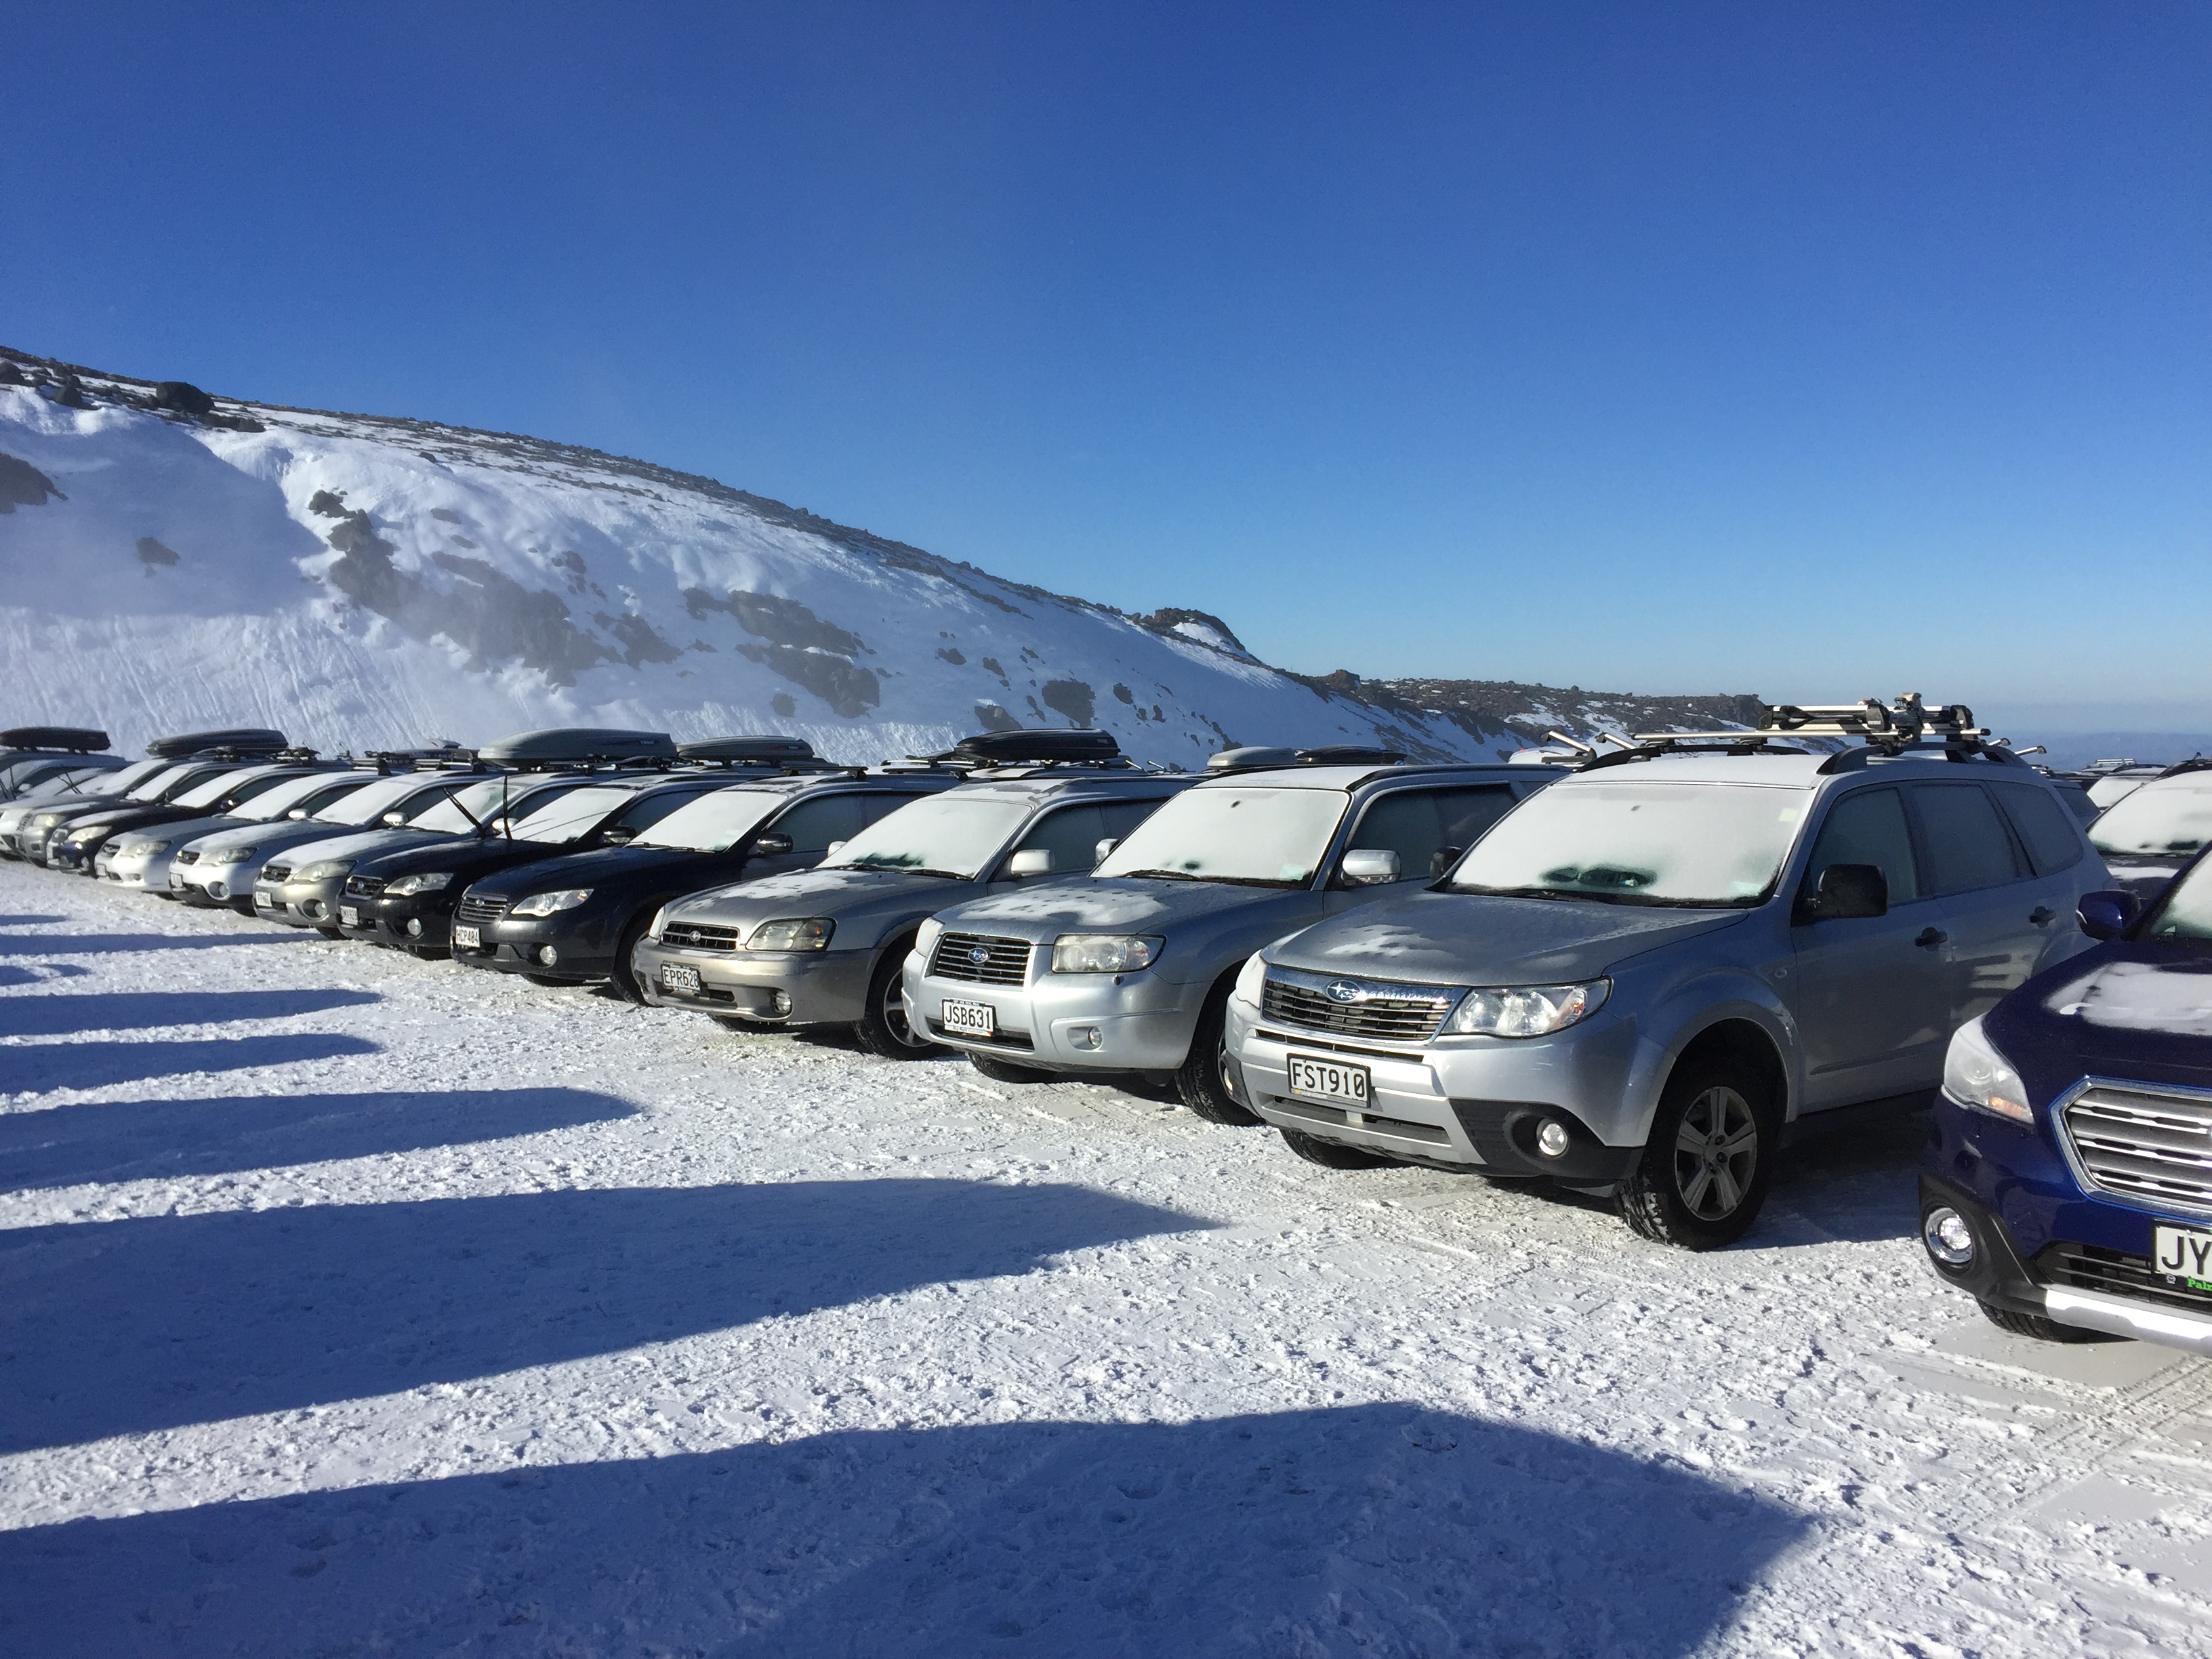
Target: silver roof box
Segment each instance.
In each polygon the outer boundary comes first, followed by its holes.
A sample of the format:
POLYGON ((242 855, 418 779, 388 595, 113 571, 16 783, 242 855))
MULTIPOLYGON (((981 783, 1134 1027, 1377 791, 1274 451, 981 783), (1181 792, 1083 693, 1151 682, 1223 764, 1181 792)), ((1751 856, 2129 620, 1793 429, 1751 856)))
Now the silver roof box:
POLYGON ((777 735, 735 736, 680 744, 676 753, 686 762, 749 762, 777 763, 810 761, 817 758, 811 744, 802 738, 777 735))
POLYGON ((481 747, 477 752, 478 759, 489 764, 520 765, 590 762, 615 763, 640 760, 675 760, 678 750, 668 733, 604 728, 554 728, 510 735, 481 747))

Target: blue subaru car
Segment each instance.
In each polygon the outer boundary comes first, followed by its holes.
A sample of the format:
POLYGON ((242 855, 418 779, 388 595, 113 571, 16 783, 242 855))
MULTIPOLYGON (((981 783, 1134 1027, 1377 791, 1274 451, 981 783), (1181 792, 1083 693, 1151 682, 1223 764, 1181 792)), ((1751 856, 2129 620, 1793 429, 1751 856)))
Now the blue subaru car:
POLYGON ((2062 1342, 2116 1334, 2212 1354, 2212 862, 2201 854, 2147 904, 2125 891, 2092 892, 2079 902, 2079 924, 2099 945, 2031 979, 1953 1036, 1921 1187, 1922 1240, 1941 1278, 1974 1296, 1991 1321, 2014 1333, 2062 1342))

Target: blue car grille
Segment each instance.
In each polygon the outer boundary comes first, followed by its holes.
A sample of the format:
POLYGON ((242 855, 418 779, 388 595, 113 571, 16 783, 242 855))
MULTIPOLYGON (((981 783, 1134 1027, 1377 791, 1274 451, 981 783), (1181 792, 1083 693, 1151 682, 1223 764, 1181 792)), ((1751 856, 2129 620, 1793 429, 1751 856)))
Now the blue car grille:
POLYGON ((2212 1210, 2212 1097, 2166 1092, 2151 1088, 2099 1083, 2085 1090, 2065 1108, 2061 1121, 2079 1166, 2095 1188, 2150 1206, 2175 1206, 2202 1212, 2212 1210))
POLYGON ((1269 973, 1263 988, 1262 1011, 1267 1018, 1285 1024, 1340 1036, 1410 1044, 1427 1042, 1463 994, 1455 988, 1386 982, 1301 973, 1293 980, 1277 969, 1269 973))

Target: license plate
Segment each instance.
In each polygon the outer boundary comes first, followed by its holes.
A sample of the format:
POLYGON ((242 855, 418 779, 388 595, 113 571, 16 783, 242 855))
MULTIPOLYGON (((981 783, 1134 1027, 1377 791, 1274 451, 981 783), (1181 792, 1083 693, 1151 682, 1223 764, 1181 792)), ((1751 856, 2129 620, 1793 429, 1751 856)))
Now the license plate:
POLYGON ((462 948, 474 950, 482 947, 479 929, 473 926, 457 924, 452 929, 453 943, 462 948))
POLYGON ((2182 1280, 2193 1289, 2212 1291, 2212 1231, 2160 1226, 2154 1230, 2154 1263, 2155 1271, 2164 1276, 2182 1280))
POLYGON ((696 994, 701 988, 700 973, 695 966, 666 963, 659 968, 659 982, 665 989, 685 994, 696 994))
POLYGON ((1316 1057, 1293 1054, 1286 1057, 1290 1087, 1292 1096, 1322 1100, 1358 1109, 1366 1109, 1371 1094, 1369 1068, 1316 1057))
POLYGON ((279 902, 276 896, 270 893, 257 891, 254 897, 257 907, 273 909, 279 908, 279 902))
POLYGON ((360 911, 355 907, 342 905, 339 908, 339 919, 342 926, 349 927, 360 926, 360 911))
POLYGON ((180 872, 172 870, 167 876, 167 884, 172 890, 181 890, 185 884, 184 878, 180 872))
POLYGON ((940 1024, 949 1032, 988 1038, 995 1036, 995 1010, 991 1005, 946 1000, 941 1003, 940 1024))

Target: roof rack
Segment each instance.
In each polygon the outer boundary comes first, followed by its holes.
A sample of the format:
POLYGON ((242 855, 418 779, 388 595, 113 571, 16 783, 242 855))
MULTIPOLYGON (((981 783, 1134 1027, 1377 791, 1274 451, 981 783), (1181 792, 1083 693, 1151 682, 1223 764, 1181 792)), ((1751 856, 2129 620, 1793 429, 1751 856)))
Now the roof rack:
POLYGON ((1206 770, 1210 774, 1298 766, 1344 765, 1385 766, 1401 764, 1407 758, 1404 752, 1372 745, 1338 744, 1296 749, 1279 746, 1249 745, 1220 750, 1208 758, 1206 770))
POLYGON ((28 726, 0 731, 0 750, 38 750, 76 753, 104 752, 111 749, 111 740, 106 731, 51 726, 28 726))
POLYGON ((1732 755, 1819 753, 1808 740, 1859 739, 1859 746, 1834 750, 1817 769, 1823 775, 1865 766, 1878 757, 1893 757, 1910 750, 1940 750, 1950 760, 1963 762, 1978 757, 2003 764, 2027 765, 2004 739, 1976 725, 1971 709, 1962 703, 1928 707, 1919 693, 1905 693, 1892 705, 1872 698, 1856 704, 1824 706, 1763 705, 1757 728, 1717 731, 1639 733, 1626 739, 1603 733, 1603 739, 1627 744, 1612 753, 1599 755, 1593 746, 1554 732, 1550 735, 1586 753, 1581 767, 1587 771, 1683 752, 1732 755))

